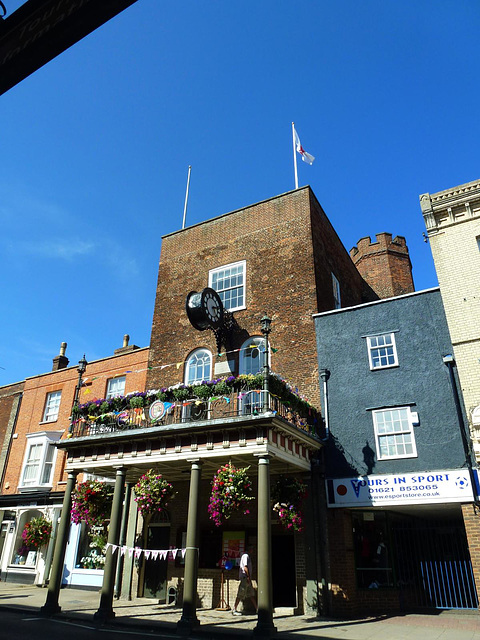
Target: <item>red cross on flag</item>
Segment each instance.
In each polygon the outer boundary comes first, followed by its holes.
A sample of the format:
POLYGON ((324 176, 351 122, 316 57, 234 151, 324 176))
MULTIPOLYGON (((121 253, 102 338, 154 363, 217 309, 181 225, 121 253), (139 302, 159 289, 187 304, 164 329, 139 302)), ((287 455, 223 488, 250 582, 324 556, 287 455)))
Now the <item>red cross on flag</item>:
POLYGON ((294 130, 295 144, 296 150, 301 156, 303 161, 309 164, 310 165, 312 165, 315 159, 315 157, 304 150, 301 144, 300 140, 296 131, 294 127, 293 132, 294 130))

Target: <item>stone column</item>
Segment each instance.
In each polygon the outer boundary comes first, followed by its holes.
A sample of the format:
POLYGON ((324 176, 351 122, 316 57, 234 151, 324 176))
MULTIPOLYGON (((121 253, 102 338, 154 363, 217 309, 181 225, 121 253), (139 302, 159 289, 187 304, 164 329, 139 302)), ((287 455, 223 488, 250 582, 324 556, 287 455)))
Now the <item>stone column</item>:
MULTIPOLYGON (((121 522, 121 527, 119 539, 119 545, 121 546, 125 545, 128 524, 130 504, 134 483, 130 482, 127 482, 126 487, 124 504, 121 522)), ((124 557, 119 552, 116 571, 114 595, 115 598, 119 598, 121 593, 123 575, 124 557)))
POLYGON ((187 527, 184 579, 183 600, 183 607, 182 616, 177 625, 177 634, 187 636, 199 625, 196 612, 198 565, 199 527, 199 503, 201 472, 202 463, 199 459, 191 460, 191 472, 187 527))
MULTIPOLYGON (((102 588, 99 608, 94 615, 94 619, 100 622, 103 622, 114 617, 113 602, 116 566, 120 551, 117 549, 114 553, 111 547, 107 547, 102 588)), ((116 474, 115 485, 110 520, 108 539, 108 545, 118 545, 120 532, 122 508, 125 488, 125 481, 126 471, 124 467, 117 469, 116 474)))
POLYGON ((268 454, 260 454, 258 462, 258 523, 257 527, 258 545, 257 553, 258 575, 258 617, 257 624, 254 630, 254 637, 269 637, 275 634, 277 630, 273 623, 273 596, 272 573, 271 540, 271 529, 270 470, 268 454))
POLYGON ((52 565, 51 572, 45 605, 39 611, 46 616, 50 616, 60 612, 61 608, 58 603, 62 579, 66 547, 67 545, 70 528, 70 517, 72 501, 72 493, 75 487, 77 472, 69 472, 64 497, 60 520, 58 527, 57 536, 52 565))
MULTIPOLYGON (((123 558, 123 562, 124 568, 123 573, 123 577, 120 595, 122 599, 132 600, 132 586, 135 563, 135 559, 133 553, 131 557, 126 553, 123 558)), ((138 516, 137 503, 131 499, 129 507, 128 523, 125 543, 128 549, 135 547, 138 516)))

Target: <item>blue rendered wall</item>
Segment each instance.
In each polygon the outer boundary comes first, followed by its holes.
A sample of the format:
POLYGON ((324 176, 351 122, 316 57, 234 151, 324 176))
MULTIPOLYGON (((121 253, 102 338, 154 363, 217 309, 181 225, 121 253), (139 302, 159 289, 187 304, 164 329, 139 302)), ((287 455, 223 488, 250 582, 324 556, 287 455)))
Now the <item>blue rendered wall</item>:
MULTIPOLYGON (((465 454, 448 369, 441 358, 453 352, 439 290, 435 289, 326 314, 315 317, 319 368, 331 371, 328 383, 329 416, 331 437, 326 445, 325 457, 327 477, 347 477, 351 475, 384 474, 458 468, 465 467, 465 454), (418 458, 377 461, 372 414, 368 409, 408 405, 419 414, 420 424, 414 428, 418 458), (399 365, 393 368, 371 371, 369 367, 366 338, 361 336, 394 331, 399 365)), ((325 406, 322 390, 322 411, 325 406)))

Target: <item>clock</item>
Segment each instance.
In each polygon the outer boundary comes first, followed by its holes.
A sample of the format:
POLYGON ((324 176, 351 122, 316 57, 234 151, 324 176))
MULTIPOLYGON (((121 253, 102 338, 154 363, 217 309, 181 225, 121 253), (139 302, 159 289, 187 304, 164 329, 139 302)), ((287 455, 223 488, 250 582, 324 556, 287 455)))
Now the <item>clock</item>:
POLYGON ((186 309, 187 315, 192 325, 198 330, 204 330, 208 328, 217 329, 223 322, 224 311, 223 304, 219 295, 214 289, 208 287, 199 292, 192 291, 188 295, 186 301, 186 309))

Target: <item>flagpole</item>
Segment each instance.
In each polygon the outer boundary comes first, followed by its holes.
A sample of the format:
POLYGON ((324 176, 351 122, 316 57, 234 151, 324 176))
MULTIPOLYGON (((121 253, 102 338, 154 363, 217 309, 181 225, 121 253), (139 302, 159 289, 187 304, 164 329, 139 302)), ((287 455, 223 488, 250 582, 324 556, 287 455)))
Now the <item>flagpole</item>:
POLYGON ((295 132, 294 123, 292 120, 292 131, 293 151, 294 167, 295 185, 295 189, 298 189, 298 183, 297 162, 296 153, 295 136, 295 132))
POLYGON ((191 166, 189 165, 188 169, 188 173, 186 191, 184 207, 183 219, 182 228, 183 230, 185 227, 186 218, 189 188, 190 179, 191 171, 191 166))

